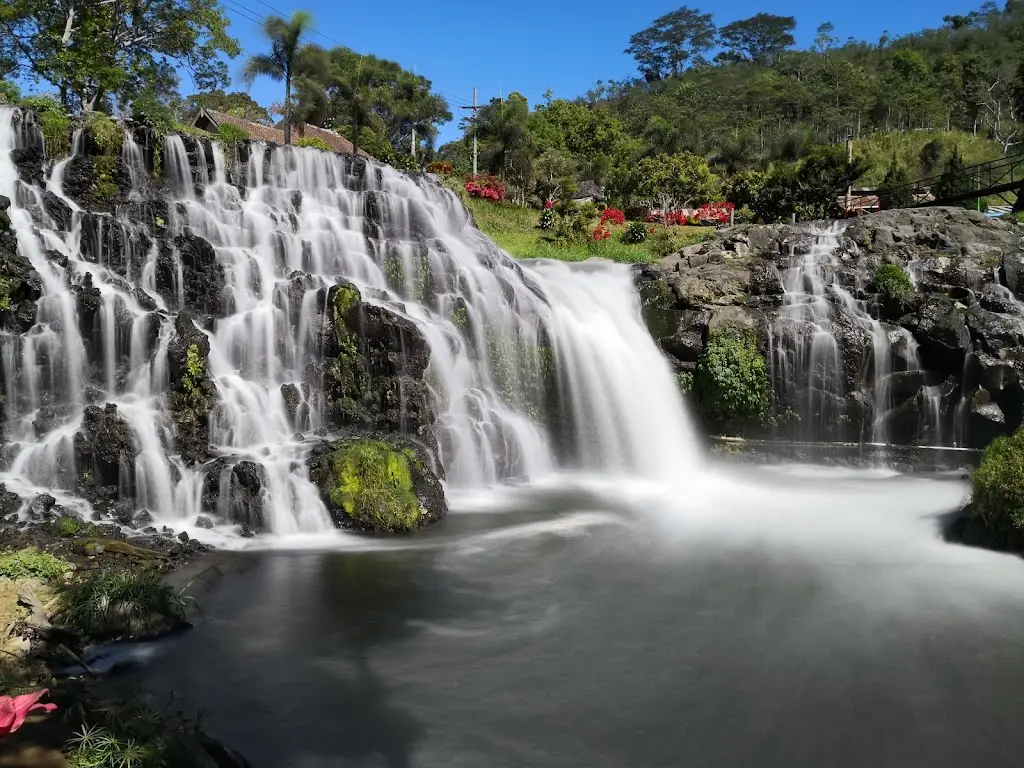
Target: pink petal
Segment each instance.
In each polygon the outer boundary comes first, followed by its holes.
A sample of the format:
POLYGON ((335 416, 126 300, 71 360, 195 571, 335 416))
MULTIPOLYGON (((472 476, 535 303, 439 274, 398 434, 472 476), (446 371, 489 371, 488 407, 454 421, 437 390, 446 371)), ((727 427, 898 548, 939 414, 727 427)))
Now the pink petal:
POLYGON ((5 696, 0 696, 0 736, 12 733, 20 728, 29 713, 38 710, 49 712, 56 710, 57 706, 51 703, 43 704, 39 703, 39 699, 48 694, 48 688, 36 692, 15 697, 5 696))

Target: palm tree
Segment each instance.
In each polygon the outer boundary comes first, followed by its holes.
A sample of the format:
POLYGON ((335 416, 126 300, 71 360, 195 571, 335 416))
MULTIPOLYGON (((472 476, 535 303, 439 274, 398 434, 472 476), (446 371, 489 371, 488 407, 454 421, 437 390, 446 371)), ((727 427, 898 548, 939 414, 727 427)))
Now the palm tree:
POLYGON ((313 50, 310 45, 300 46, 300 38, 312 27, 313 17, 308 11, 295 11, 289 20, 274 16, 266 19, 263 31, 272 44, 270 53, 252 55, 243 68, 243 78, 249 88, 257 77, 263 75, 285 83, 285 105, 284 132, 285 144, 291 144, 292 105, 291 92, 294 77, 302 71, 303 59, 311 56, 313 50))

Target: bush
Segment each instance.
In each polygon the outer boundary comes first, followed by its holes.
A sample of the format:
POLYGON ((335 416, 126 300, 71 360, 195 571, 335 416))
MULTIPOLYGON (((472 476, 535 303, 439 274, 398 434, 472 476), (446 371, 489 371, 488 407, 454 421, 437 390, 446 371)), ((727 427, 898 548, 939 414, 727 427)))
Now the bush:
POLYGON ((548 230, 554 228, 556 221, 556 214, 552 209, 547 208, 542 211, 539 220, 538 227, 543 230, 548 230))
POLYGON ((55 524, 58 535, 64 538, 71 538, 78 534, 82 529, 82 521, 78 518, 72 515, 63 515, 57 519, 55 524))
POLYGON ((986 448, 979 466, 972 479, 973 493, 972 513, 979 517, 992 529, 1004 531, 1024 528, 1024 427, 1009 437, 999 437, 986 448))
POLYGON ((142 635, 153 629, 154 619, 164 619, 181 623, 185 617, 185 601, 168 585, 162 582, 159 573, 153 569, 121 572, 103 572, 89 577, 64 589, 61 595, 61 616, 64 624, 86 638, 100 640, 126 635, 142 635))
POLYGON ((324 151, 331 151, 330 146, 322 139, 318 137, 303 137, 293 142, 293 146, 300 148, 309 148, 324 151))
POLYGON ((762 425, 770 403, 770 384, 766 361, 758 349, 754 334, 720 330, 712 333, 709 343, 699 359, 694 378, 694 390, 703 412, 714 425, 726 431, 741 432, 749 425, 762 425))
POLYGON ((52 159, 66 155, 71 151, 72 118, 55 98, 48 96, 30 96, 24 98, 19 102, 21 107, 34 111, 37 122, 44 138, 46 153, 52 159))
POLYGON ((232 124, 226 123, 218 126, 217 140, 225 144, 232 144, 244 142, 249 139, 249 134, 244 130, 232 124))
POLYGON ((412 465, 420 461, 411 451, 394 448, 383 441, 357 440, 334 452, 330 457, 333 470, 328 492, 331 502, 351 519, 385 530, 406 531, 414 528, 421 515, 421 509, 413 486, 412 465))
POLYGON ((65 574, 73 570, 73 565, 61 557, 33 548, 30 548, 0 555, 0 577, 15 580, 27 578, 37 578, 42 580, 55 581, 62 579, 65 574))
POLYGON ((626 244, 640 244, 646 241, 649 233, 648 227, 643 222, 637 221, 633 221, 626 227, 621 236, 621 241, 626 244))
POLYGON ((427 167, 427 172, 433 174, 440 176, 450 176, 455 173, 455 169, 451 162, 436 161, 431 163, 427 167))
POLYGON ((884 298, 888 300, 898 301, 903 299, 912 292, 913 288, 909 275, 898 265, 886 263, 878 266, 874 274, 873 281, 879 294, 884 298))
POLYGON ((600 224, 604 225, 609 223, 617 225, 625 225, 625 215, 621 210, 614 208, 607 208, 601 213, 600 224))
POLYGON ((124 142, 124 129, 108 116, 102 113, 95 112, 89 114, 85 124, 85 131, 87 135, 98 148, 103 155, 114 156, 119 153, 124 142))
POLYGON ((913 201, 913 194, 910 187, 911 181, 909 174, 894 156, 881 186, 878 191, 880 208, 887 210, 903 208, 909 206, 913 201))
POLYGON ((499 202, 505 199, 506 191, 505 185, 496 177, 492 175, 486 176, 478 176, 467 179, 465 183, 465 191, 472 197, 477 197, 495 202, 499 202))
POLYGON ((5 80, 0 80, 0 104, 15 104, 19 102, 20 98, 20 90, 15 83, 5 80))

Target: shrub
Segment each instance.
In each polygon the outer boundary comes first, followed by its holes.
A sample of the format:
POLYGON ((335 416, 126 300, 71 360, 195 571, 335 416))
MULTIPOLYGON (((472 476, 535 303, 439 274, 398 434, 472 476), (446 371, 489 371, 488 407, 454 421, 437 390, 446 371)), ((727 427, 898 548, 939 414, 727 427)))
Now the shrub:
POLYGON ((762 425, 770 403, 770 384, 766 361, 759 351, 753 333, 719 330, 713 332, 708 345, 701 355, 694 376, 694 390, 703 412, 714 425, 726 431, 742 432, 747 425, 762 425))
POLYGON ((55 523, 58 535, 64 538, 71 538, 78 534, 82 529, 82 521, 78 518, 72 515, 62 515, 55 523))
POLYGON ((548 208, 541 212, 538 224, 538 227, 543 230, 548 230, 554 227, 556 222, 556 216, 553 210, 548 208))
POLYGON ((51 581, 60 580, 67 573, 73 570, 73 565, 61 557, 33 548, 30 548, 0 555, 0 577, 15 580, 26 578, 35 578, 51 581))
POLYGON ((331 151, 330 146, 322 139, 318 137, 304 137, 297 140, 292 145, 299 148, 309 148, 324 151, 331 151))
POLYGON ((611 237, 611 233, 604 224, 600 224, 592 231, 592 240, 596 242, 609 239, 611 237))
POLYGON ((699 223, 709 222, 717 225, 728 224, 735 207, 732 202, 717 202, 703 205, 698 209, 695 217, 699 223))
POLYGON ((427 172, 433 174, 440 176, 452 176, 455 172, 454 166, 450 162, 436 161, 431 163, 427 167, 427 172))
POLYGON ((887 300, 900 301, 913 291, 913 287, 909 275, 898 265, 887 263, 879 265, 874 274, 873 281, 880 295, 887 300))
POLYGON ((124 142, 124 129, 108 116, 97 111, 89 114, 85 124, 85 131, 87 135, 98 148, 103 155, 114 156, 119 153, 124 142))
POLYGON ((22 107, 34 111, 37 122, 44 138, 46 154, 52 159, 66 155, 71 151, 72 118, 55 98, 48 96, 30 96, 24 98, 19 102, 22 107))
POLYGON ((478 176, 467 179, 465 183, 465 190, 472 197, 477 197, 495 202, 499 202, 505 199, 506 191, 505 185, 496 177, 492 175, 486 176, 478 176))
POLYGON ((979 466, 972 479, 973 493, 972 513, 981 518, 991 528, 1004 531, 1024 528, 1024 427, 1009 437, 999 437, 986 448, 979 466))
POLYGON ((249 139, 249 134, 244 130, 232 124, 226 123, 218 126, 217 140, 225 144, 232 144, 244 142, 249 139))
POLYGON ((16 84, 7 80, 0 80, 0 104, 15 104, 19 102, 20 98, 20 90, 16 84))
POLYGON ((613 208, 606 208, 602 213, 600 219, 600 223, 604 225, 609 223, 619 225, 625 225, 625 215, 621 210, 613 208))
POLYGON ((910 176, 894 155, 881 186, 878 191, 880 209, 888 210, 906 207, 913 202, 913 194, 910 186, 911 182, 910 176))
POLYGON ((639 244, 645 242, 649 233, 648 227, 643 222, 637 221, 633 221, 626 227, 621 236, 621 241, 626 244, 639 244))
POLYGON ((168 585, 162 582, 159 573, 153 569, 118 572, 103 572, 89 577, 64 589, 61 595, 61 616, 65 625, 89 639, 107 639, 125 634, 132 635, 144 634, 152 629, 154 618, 182 622, 185 616, 185 601, 168 585))

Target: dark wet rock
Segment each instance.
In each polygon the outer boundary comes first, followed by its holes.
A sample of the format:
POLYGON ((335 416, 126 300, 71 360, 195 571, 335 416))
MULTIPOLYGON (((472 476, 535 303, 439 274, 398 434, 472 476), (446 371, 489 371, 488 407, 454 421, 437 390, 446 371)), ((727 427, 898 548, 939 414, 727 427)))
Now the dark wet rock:
POLYGON ((134 496, 135 461, 139 453, 139 448, 129 425, 118 413, 117 405, 107 404, 104 408, 89 406, 84 410, 81 430, 74 437, 75 462, 80 472, 91 471, 96 484, 116 486, 127 496, 134 496))
POLYGON ((903 318, 900 323, 913 333, 925 358, 926 367, 944 370, 956 370, 962 367, 965 354, 971 349, 970 337, 966 322, 966 309, 943 294, 929 294, 922 299, 914 313, 903 318))
POLYGON ((264 467, 252 461, 246 460, 233 463, 225 459, 218 459, 206 472, 204 486, 204 506, 225 521, 239 524, 254 532, 261 532, 267 528, 266 512, 268 478, 264 467))
POLYGON ((19 178, 24 182, 40 186, 45 186, 44 164, 45 159, 42 147, 36 146, 27 146, 12 150, 10 154, 11 160, 18 170, 19 178))
POLYGON ((357 288, 344 281, 329 290, 326 301, 328 313, 324 320, 324 369, 308 384, 323 387, 329 416, 337 426, 353 426, 367 430, 420 432, 433 422, 429 393, 423 378, 429 359, 429 348, 417 325, 388 307, 363 303, 357 288))
POLYGON ((186 465, 194 465, 207 460, 210 454, 209 433, 211 412, 216 400, 216 388, 208 372, 209 339, 196 325, 192 316, 186 312, 180 312, 175 322, 175 335, 168 347, 168 361, 170 384, 168 403, 175 426, 175 446, 186 465))
POLYGON ((281 393, 285 406, 286 411, 290 419, 294 420, 302 400, 299 388, 294 384, 285 384, 281 386, 281 393))
POLYGON ((7 489, 5 484, 0 484, 0 522, 11 519, 18 513, 23 504, 21 497, 7 489))
POLYGON ((1024 339, 1024 319, 994 312, 977 305, 969 309, 966 316, 966 323, 976 348, 993 355, 999 355, 1002 350, 1008 350, 1020 347, 1024 339))
POLYGON ((992 401, 989 393, 983 389, 979 389, 974 395, 971 402, 968 428, 972 443, 986 445, 997 437, 1008 433, 1008 429, 1005 415, 1000 407, 992 401))
POLYGON ((18 253, 18 244, 14 232, 0 228, 0 277, 3 281, 3 293, 6 298, 0 310, 0 328, 22 333, 27 332, 35 322, 36 312, 36 301, 40 298, 42 291, 42 280, 27 258, 18 253))
POLYGON ((173 240, 173 248, 163 241, 156 265, 156 289, 170 307, 178 306, 180 291, 183 296, 183 307, 197 314, 221 317, 230 311, 224 266, 218 262, 213 246, 205 239, 189 231, 178 235, 173 240), (179 265, 181 272, 181 285, 178 278, 179 265))
POLYGON ((318 444, 311 453, 308 463, 311 480, 319 487, 324 502, 338 526, 357 530, 387 532, 405 532, 432 524, 447 515, 447 507, 437 469, 436 457, 430 447, 407 436, 395 435, 367 435, 318 444))
POLYGON ((198 516, 194 524, 199 528, 204 529, 212 529, 214 525, 213 521, 209 517, 203 516, 198 516))
POLYGON ((57 516, 54 512, 56 501, 54 497, 48 494, 42 494, 38 496, 29 504, 28 511, 30 519, 34 521, 40 521, 53 518, 57 516))

